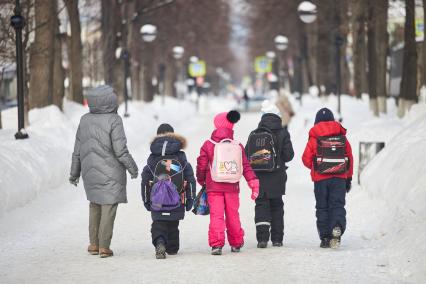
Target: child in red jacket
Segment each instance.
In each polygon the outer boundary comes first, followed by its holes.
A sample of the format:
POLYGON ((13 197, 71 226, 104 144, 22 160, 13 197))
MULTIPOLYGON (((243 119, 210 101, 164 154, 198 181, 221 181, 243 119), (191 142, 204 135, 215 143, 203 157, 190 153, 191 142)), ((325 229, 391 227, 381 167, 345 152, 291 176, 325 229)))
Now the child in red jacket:
MULTIPOLYGON (((206 185, 206 188, 210 210, 209 240, 209 244, 212 249, 212 255, 222 255, 222 248, 225 243, 225 227, 227 232, 228 241, 231 247, 231 252, 239 252, 244 243, 244 232, 241 226, 239 215, 239 193, 240 189, 239 182, 234 183, 218 182, 213 181, 210 168, 213 164, 215 144, 225 139, 233 139, 233 129, 234 125, 240 118, 240 114, 236 111, 231 111, 218 114, 214 120, 215 129, 212 134, 210 140, 205 141, 200 151, 200 155, 197 159, 197 165, 196 174, 197 180, 200 185, 206 185)), ((249 185, 252 190, 251 198, 255 200, 259 193, 259 182, 249 163, 244 151, 244 147, 240 144, 242 159, 243 174, 249 185)))
POLYGON ((346 138, 346 129, 342 127, 339 122, 334 121, 333 113, 328 108, 323 108, 316 113, 315 124, 309 131, 309 139, 302 157, 304 165, 311 170, 311 177, 314 183, 314 189, 316 201, 316 207, 317 227, 321 241, 320 247, 325 248, 331 247, 335 248, 339 247, 341 237, 346 229, 346 220, 345 201, 346 193, 350 191, 353 171, 353 160, 351 147, 349 142, 346 138))

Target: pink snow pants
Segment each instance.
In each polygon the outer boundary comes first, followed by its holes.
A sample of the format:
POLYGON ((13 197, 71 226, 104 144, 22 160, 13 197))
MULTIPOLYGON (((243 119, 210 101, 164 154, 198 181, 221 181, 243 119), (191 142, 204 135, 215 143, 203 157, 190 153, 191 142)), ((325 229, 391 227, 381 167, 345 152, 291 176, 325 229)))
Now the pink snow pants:
POLYGON ((230 246, 239 247, 244 243, 244 231, 241 226, 239 215, 239 192, 234 192, 230 193, 226 192, 208 192, 208 201, 210 209, 209 241, 210 247, 223 247, 225 243, 225 229, 226 227, 228 241, 230 246))

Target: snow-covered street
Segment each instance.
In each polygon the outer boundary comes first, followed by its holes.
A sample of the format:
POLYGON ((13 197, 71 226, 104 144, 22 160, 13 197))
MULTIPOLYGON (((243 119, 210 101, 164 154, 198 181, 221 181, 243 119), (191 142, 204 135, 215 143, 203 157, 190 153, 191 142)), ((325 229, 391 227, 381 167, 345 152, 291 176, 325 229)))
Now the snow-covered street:
MULTIPOLYGON (((417 212, 417 217, 407 217, 403 211, 398 216, 380 196, 374 196, 353 182, 353 188, 347 197, 348 226, 340 250, 320 249, 315 222, 315 202, 312 183, 307 169, 302 166, 301 157, 315 112, 323 103, 319 99, 307 98, 303 107, 297 106, 297 114, 290 127, 295 154, 294 160, 289 164, 287 190, 284 197, 285 209, 285 225, 284 248, 270 247, 264 250, 256 248, 254 217, 254 203, 250 198, 248 185, 242 180, 241 205, 240 213, 245 235, 245 245, 240 254, 231 253, 229 246, 224 247, 224 256, 211 256, 207 240, 208 217, 187 213, 180 226, 181 248, 177 256, 168 256, 166 260, 155 260, 150 231, 151 218, 142 204, 140 194, 140 179, 128 181, 128 204, 119 205, 111 247, 114 251, 114 257, 105 259, 87 254, 88 236, 88 206, 82 183, 76 188, 68 184, 68 176, 64 174, 61 186, 41 189, 33 201, 0 215, 0 283, 218 283, 332 283, 426 283, 425 245, 418 239, 425 240, 425 211, 417 212), (422 245, 413 257, 403 254, 404 248, 398 241, 412 242, 416 237, 422 245), (404 222, 416 219, 417 232, 405 227, 394 230, 391 224, 400 222, 394 218, 404 218, 404 222), (389 212, 389 219, 383 219, 389 212), (388 247, 394 243, 396 248, 388 247)), ((144 111, 150 106, 134 103, 130 109, 131 116, 125 120, 129 148, 141 171, 148 154, 148 147, 158 123, 169 122, 174 126, 176 131, 187 137, 189 146, 186 152, 189 160, 194 166, 201 144, 209 137, 212 130, 212 119, 215 112, 227 110, 229 103, 215 100, 210 103, 210 109, 200 114, 196 114, 191 104, 171 101, 174 107, 178 106, 174 113, 167 109, 160 113, 158 122, 153 117, 154 110, 144 111)), ((349 108, 357 103, 348 98, 344 102, 348 132, 356 155, 358 141, 372 134, 364 133, 361 124, 366 115, 349 108)), ((244 144, 250 131, 255 128, 261 113, 243 113, 242 118, 235 128, 236 138, 244 144)), ((68 168, 71 162, 68 158, 57 162, 68 168)), ((24 180, 30 178, 13 172, 14 177, 24 180)), ((394 118, 382 118, 389 122, 394 118)), ((424 192, 415 196, 426 196, 424 192)), ((424 185, 424 178, 418 181, 424 185)), ((158 103, 155 108, 162 109, 158 103)))

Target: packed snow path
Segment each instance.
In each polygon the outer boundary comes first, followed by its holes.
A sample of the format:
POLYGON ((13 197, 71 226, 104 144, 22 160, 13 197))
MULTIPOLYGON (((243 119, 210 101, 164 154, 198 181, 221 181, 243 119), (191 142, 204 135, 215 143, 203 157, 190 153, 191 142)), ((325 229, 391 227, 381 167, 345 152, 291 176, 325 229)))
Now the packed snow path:
MULTIPOLYGON (((365 232, 375 231, 375 219, 365 211, 368 204, 363 199, 363 208, 358 207, 357 201, 362 197, 355 186, 347 199, 348 227, 339 250, 320 249, 315 223, 313 186, 307 169, 303 167, 300 159, 307 137, 304 119, 296 117, 291 127, 291 132, 296 158, 289 164, 287 188, 287 194, 284 198, 285 206, 285 234, 284 247, 278 248, 256 249, 254 218, 254 203, 249 196, 250 191, 243 180, 242 185, 240 214, 245 232, 245 245, 241 253, 231 253, 229 246, 224 247, 224 256, 211 256, 207 240, 208 218, 188 213, 180 226, 181 249, 177 256, 168 256, 166 260, 156 260, 150 236, 150 216, 142 205, 140 195, 140 179, 128 181, 128 204, 119 205, 111 248, 116 256, 105 259, 87 254, 88 236, 88 205, 81 182, 77 189, 64 182, 62 187, 48 191, 29 204, 5 214, 0 220, 0 283, 7 283, 263 283, 400 283, 390 265, 385 251, 373 241, 365 238, 365 232)), ((187 157, 194 167, 201 143, 209 137, 212 127, 212 114, 204 114, 175 126, 175 130, 185 135, 188 140, 187 157)), ((242 119, 235 129, 237 139, 245 143, 248 133, 257 125, 259 113, 243 114, 242 119)), ((143 137, 144 144, 129 147, 141 170, 147 155, 148 144, 152 137, 143 137)), ((138 133, 137 122, 131 122, 132 127, 126 126, 129 138, 138 133)), ((157 125, 151 125, 154 131, 157 125)))

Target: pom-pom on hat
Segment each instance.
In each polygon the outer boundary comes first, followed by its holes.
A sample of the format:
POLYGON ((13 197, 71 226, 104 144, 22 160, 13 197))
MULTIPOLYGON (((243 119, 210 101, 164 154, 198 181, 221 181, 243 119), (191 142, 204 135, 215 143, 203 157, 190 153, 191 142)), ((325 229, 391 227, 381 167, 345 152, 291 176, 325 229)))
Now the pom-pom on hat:
POLYGON ((277 106, 272 102, 268 100, 266 100, 262 102, 261 109, 262 114, 265 114, 269 113, 274 114, 280 117, 281 117, 281 114, 277 106))
POLYGON ((174 133, 174 130, 172 126, 166 123, 164 123, 160 125, 157 130, 157 135, 163 134, 166 133, 174 133))
POLYGON ((240 120, 241 116, 239 112, 234 110, 233 110, 229 112, 225 112, 217 114, 214 119, 214 125, 216 129, 219 128, 224 128, 233 129, 235 123, 236 123, 240 120))
POLYGON ((331 121, 335 121, 334 116, 331 110, 327 108, 321 108, 317 113, 315 119, 315 123, 313 124, 316 124, 320 122, 331 121))

